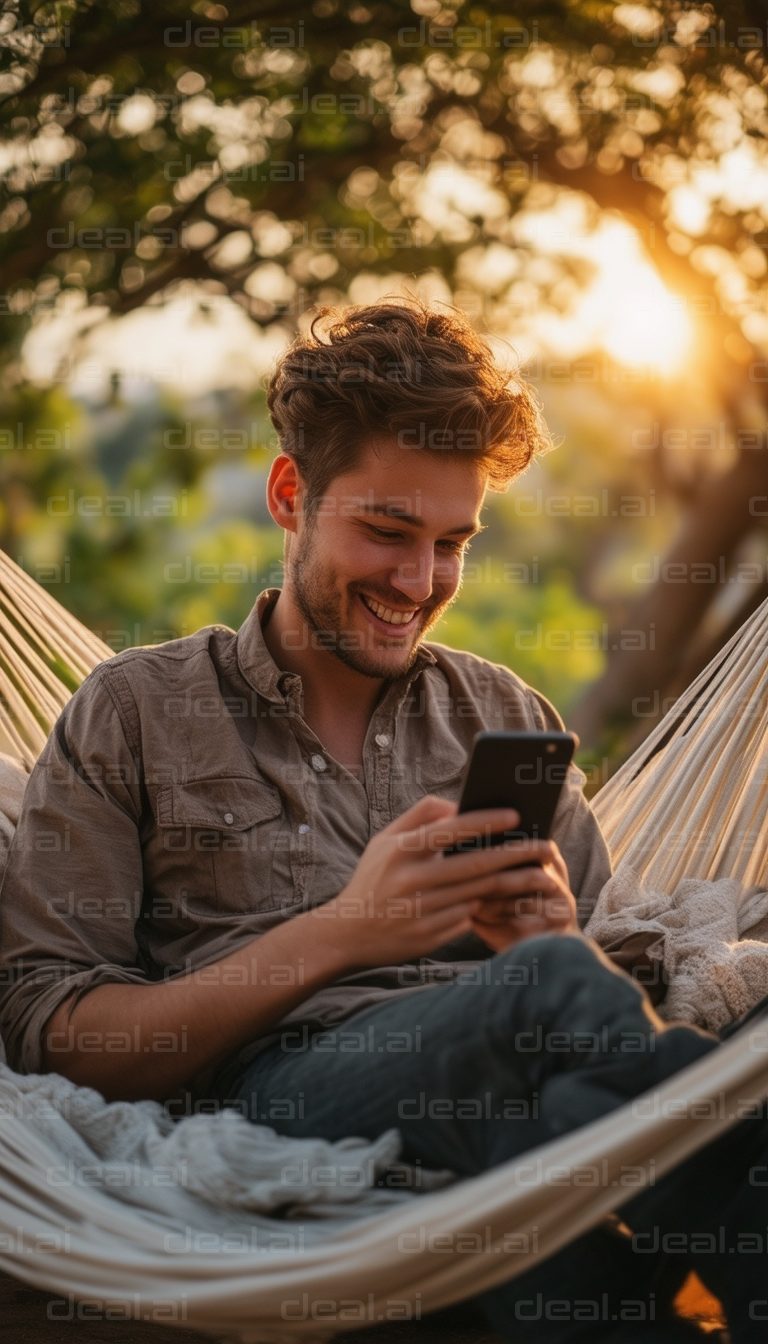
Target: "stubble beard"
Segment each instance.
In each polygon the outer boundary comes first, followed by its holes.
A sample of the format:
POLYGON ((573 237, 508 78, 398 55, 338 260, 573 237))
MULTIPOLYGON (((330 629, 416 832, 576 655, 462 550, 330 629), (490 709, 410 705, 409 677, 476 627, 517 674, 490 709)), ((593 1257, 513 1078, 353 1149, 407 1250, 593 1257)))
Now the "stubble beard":
MULTIPOLYGON (((388 660, 378 659, 373 645, 368 649, 349 647, 359 632, 343 628, 342 611, 343 597, 331 574, 312 561, 313 551, 312 529, 310 525, 298 540, 294 561, 290 566, 291 581, 297 605, 305 622, 318 637, 319 646, 334 654, 343 664, 359 674, 376 679, 388 679, 406 674, 414 664, 421 644, 429 630, 436 624, 450 605, 450 601, 444 601, 431 608, 426 608, 412 645, 403 653, 403 661, 399 666, 388 660)), ((351 584, 347 589, 350 602, 355 602, 359 589, 351 584)))

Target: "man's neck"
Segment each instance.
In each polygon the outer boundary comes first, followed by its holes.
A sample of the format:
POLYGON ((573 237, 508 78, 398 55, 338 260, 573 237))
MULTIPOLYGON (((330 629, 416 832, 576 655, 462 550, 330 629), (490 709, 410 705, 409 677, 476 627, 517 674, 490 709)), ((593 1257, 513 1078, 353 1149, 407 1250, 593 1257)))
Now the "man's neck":
POLYGON ((264 641, 277 666, 282 670, 297 674, 302 678, 305 720, 331 754, 348 768, 359 769, 362 763, 362 749, 369 722, 384 685, 384 679, 368 677, 347 666, 333 652, 317 647, 311 630, 293 598, 290 588, 286 587, 281 592, 263 628, 264 641))

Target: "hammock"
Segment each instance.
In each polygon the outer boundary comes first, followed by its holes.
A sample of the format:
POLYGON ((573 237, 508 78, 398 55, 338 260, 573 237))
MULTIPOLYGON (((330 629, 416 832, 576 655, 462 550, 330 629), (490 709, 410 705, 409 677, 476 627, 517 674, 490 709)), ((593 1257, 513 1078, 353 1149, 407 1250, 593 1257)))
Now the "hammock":
POLYGON ((112 650, 83 626, 17 565, 0 550, 0 750, 17 758, 29 771, 42 749, 56 719, 73 692, 98 663, 111 656, 112 650))
POLYGON ((610 848, 614 868, 627 864, 655 889, 670 892, 682 878, 734 878, 746 885, 768 886, 768 829, 765 824, 768 795, 768 758, 765 751, 768 720, 768 601, 763 603, 700 674, 643 743, 596 796, 592 804, 610 848))
MULTIPOLYGON (((632 1196, 623 1177, 628 1168, 655 1180, 730 1127, 740 1098, 768 1096, 768 1024, 762 1015, 705 1058, 612 1114, 477 1177, 425 1195, 364 1190, 356 1204, 332 1205, 279 1221, 258 1205, 227 1214, 227 1228, 307 1231, 287 1248, 266 1240, 230 1246, 222 1232, 221 1212, 196 1193, 187 1193, 186 1231, 163 1210, 162 1190, 142 1194, 141 1180, 120 1198, 79 1179, 77 1162, 63 1186, 50 1178, 83 1139, 72 1130, 77 1106, 115 1113, 93 1093, 60 1080, 20 1078, 0 1066, 0 1268, 33 1285, 80 1299, 97 1297, 108 1320, 131 1316, 228 1334, 244 1341, 291 1344, 442 1308, 513 1278, 589 1229, 632 1196), (563 1168, 583 1177, 563 1186, 563 1168), (708 1101, 719 1097, 716 1115, 708 1101)), ((768 601, 708 667, 650 737, 597 797, 596 810, 615 859, 666 890, 681 874, 764 882, 765 851, 754 844, 768 792, 765 749, 768 601), (666 842, 671 817, 675 822, 674 840, 666 842)), ((78 677, 110 653, 4 558, 0 565, 0 732, 28 766, 78 677)), ((192 1117, 174 1126, 181 1147, 205 1126, 224 1122, 221 1117, 192 1117)), ((122 1115, 146 1122, 155 1103, 122 1104, 122 1115)))

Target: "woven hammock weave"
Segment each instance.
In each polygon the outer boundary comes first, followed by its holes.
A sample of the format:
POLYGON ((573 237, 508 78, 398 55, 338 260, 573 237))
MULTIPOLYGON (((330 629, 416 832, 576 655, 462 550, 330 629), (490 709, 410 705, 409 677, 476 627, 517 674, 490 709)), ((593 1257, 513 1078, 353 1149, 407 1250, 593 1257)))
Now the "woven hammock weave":
POLYGON ((328 1238, 299 1250, 270 1248, 267 1240, 249 1250, 227 1245, 227 1238, 209 1234, 198 1249, 198 1229, 205 1227, 205 1208, 191 1228, 141 1208, 115 1198, 88 1180, 52 1188, 51 1175, 66 1159, 40 1135, 0 1078, 0 1268, 30 1284, 91 1303, 106 1322, 125 1316, 185 1325, 249 1344, 314 1344, 339 1333, 386 1320, 395 1303, 401 1316, 406 1305, 416 1317, 475 1295, 521 1274, 592 1227, 638 1191, 625 1186, 628 1170, 650 1184, 729 1128, 744 1098, 768 1096, 768 1057, 764 1018, 701 1060, 667 1080, 649 1096, 494 1169, 350 1226, 327 1224, 328 1238), (190 1233, 191 1248, 174 1250, 190 1233), (717 1115, 712 1114, 711 1098, 718 1098, 717 1115))
POLYGON ((688 688, 645 741, 592 801, 609 847, 614 867, 630 866, 651 889, 671 893, 682 878, 736 878, 746 885, 768 886, 768 754, 768 601, 764 602, 688 688))
POLYGON ((112 655, 112 650, 79 622, 5 554, 0 551, 0 750, 20 759, 29 771, 37 758, 56 719, 74 691, 93 668, 112 655))

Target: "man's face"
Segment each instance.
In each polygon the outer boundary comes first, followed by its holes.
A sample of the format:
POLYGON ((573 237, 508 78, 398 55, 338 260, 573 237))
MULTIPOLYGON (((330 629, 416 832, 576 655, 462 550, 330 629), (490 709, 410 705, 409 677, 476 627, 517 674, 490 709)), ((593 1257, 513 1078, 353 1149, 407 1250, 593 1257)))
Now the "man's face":
POLYGON ((473 459, 406 449, 389 442, 366 449, 355 469, 336 478, 325 493, 316 516, 301 516, 289 555, 288 572, 297 604, 312 632, 316 646, 335 653, 346 665, 367 676, 386 679, 407 672, 427 631, 437 622, 459 591, 465 546, 479 528, 479 515, 486 489, 486 471, 473 459))

